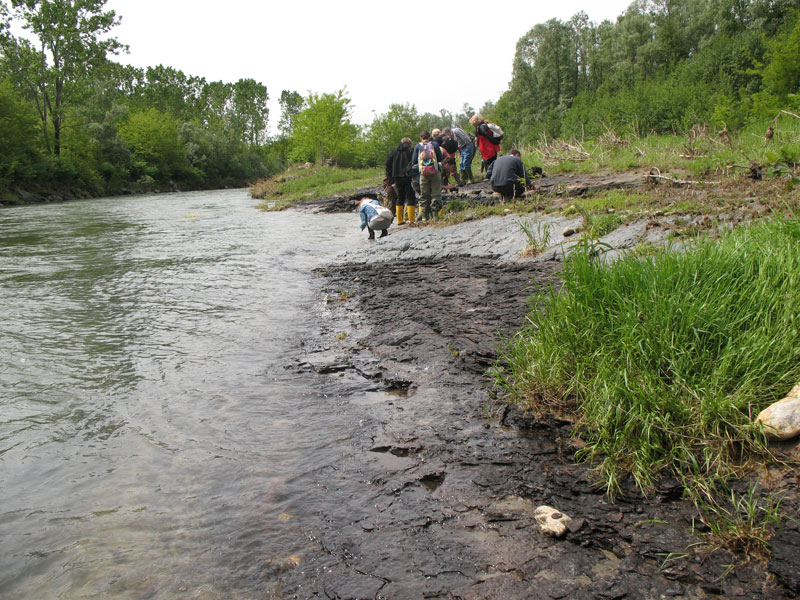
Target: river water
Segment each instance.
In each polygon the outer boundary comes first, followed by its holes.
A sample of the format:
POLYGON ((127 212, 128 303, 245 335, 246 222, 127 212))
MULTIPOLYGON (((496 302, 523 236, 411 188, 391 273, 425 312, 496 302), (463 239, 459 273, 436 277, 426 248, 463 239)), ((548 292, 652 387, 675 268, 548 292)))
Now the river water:
POLYGON ((312 268, 323 265, 343 249, 365 242, 353 215, 312 215, 293 212, 263 213, 255 209, 246 189, 92 200, 0 210, 0 495, 0 596, 5 598, 257 598, 270 588, 269 574, 294 563, 311 542, 303 534, 303 518, 316 509, 306 502, 308 482, 347 452, 354 426, 352 410, 330 398, 309 373, 286 367, 302 358, 301 340, 319 334, 319 299, 314 295, 312 268))

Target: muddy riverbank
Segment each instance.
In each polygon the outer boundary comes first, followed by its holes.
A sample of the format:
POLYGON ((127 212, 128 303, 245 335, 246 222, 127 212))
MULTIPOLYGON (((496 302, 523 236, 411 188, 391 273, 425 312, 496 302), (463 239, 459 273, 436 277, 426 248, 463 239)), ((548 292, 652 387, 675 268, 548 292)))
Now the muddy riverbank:
MULTIPOLYGON (((615 503, 595 484, 589 466, 575 464, 574 455, 581 445, 568 423, 552 419, 536 420, 494 399, 486 371, 495 361, 498 341, 521 325, 531 293, 542 286, 557 285, 563 249, 555 248, 532 260, 519 258, 526 239, 512 216, 446 227, 396 228, 387 239, 363 244, 319 274, 324 337, 307 343, 306 362, 296 366, 328 379, 332 390, 370 390, 379 395, 363 409, 372 424, 344 466, 318 483, 331 502, 314 529, 303 533, 316 541, 319 552, 284 572, 282 594, 293 597, 510 599, 515 598, 791 598, 800 592, 797 557, 798 528, 789 521, 773 542, 773 560, 744 563, 739 555, 698 546, 705 531, 676 481, 664 480, 652 496, 645 498, 628 483, 615 503), (543 503, 557 508, 574 518, 569 531, 560 540, 543 536, 534 521, 534 509, 543 503), (353 499, 361 496, 361 509, 353 511, 353 499)), ((797 482, 790 473, 775 473, 770 484, 796 504, 797 482)), ((655 234, 644 223, 616 232, 618 242, 655 234)), ((560 231, 566 219, 552 216, 550 228, 560 231)))

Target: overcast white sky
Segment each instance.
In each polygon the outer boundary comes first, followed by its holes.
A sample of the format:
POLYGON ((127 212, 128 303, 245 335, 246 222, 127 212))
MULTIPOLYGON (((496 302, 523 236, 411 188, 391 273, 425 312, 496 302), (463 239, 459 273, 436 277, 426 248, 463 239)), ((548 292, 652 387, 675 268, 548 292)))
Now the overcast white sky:
POLYGON ((250 77, 266 85, 270 98, 270 129, 274 131, 280 114, 278 100, 284 88, 301 94, 333 92, 346 86, 354 122, 368 125, 376 114, 386 113, 391 103, 411 103, 421 112, 460 111, 465 101, 477 109, 487 100, 496 100, 509 84, 516 41, 536 24, 555 18, 565 21, 583 9, 595 23, 621 15, 633 0, 603 0, 592 2, 573 0, 455 0, 439 2, 354 0, 322 1, 186 0, 109 0, 105 6, 121 17, 121 25, 112 30, 117 39, 130 47, 130 53, 118 56, 117 61, 139 67, 162 64, 211 81, 233 82, 250 77))

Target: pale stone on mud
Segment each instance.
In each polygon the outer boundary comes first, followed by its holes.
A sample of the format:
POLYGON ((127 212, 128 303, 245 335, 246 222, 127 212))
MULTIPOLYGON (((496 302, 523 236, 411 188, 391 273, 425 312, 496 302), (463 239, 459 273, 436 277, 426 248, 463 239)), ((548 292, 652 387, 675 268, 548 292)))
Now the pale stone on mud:
POLYGON ((763 423, 768 438, 779 440, 787 440, 800 435, 800 384, 797 384, 785 398, 771 405, 759 413, 756 421, 763 423))
POLYGON ((543 505, 536 508, 534 515, 542 533, 554 537, 561 537, 566 533, 568 524, 570 523, 571 519, 568 515, 550 506, 543 505))

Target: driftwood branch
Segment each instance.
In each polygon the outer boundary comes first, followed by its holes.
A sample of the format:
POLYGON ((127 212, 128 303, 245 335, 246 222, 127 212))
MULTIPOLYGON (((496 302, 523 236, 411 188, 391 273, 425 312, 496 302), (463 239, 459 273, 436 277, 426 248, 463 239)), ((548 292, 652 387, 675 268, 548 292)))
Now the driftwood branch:
POLYGON ((717 185, 721 183, 718 181, 701 181, 683 180, 661 175, 659 168, 653 168, 648 175, 648 179, 657 181, 660 180, 664 180, 676 185, 717 185))
POLYGON ((798 115, 792 112, 785 110, 781 110, 781 113, 787 114, 794 117, 798 119, 800 119, 800 115, 798 115))

